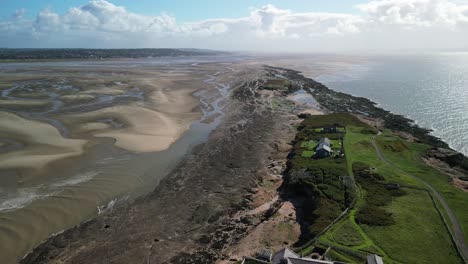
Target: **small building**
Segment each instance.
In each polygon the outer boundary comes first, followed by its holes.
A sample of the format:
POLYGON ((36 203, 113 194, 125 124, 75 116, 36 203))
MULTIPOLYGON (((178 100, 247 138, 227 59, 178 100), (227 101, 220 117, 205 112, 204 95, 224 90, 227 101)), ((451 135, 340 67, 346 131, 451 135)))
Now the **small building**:
POLYGON ((324 158, 332 156, 333 152, 330 146, 325 145, 322 145, 318 146, 315 153, 315 157, 318 158, 324 158))
POLYGON ((368 255, 367 258, 367 262, 365 263, 370 264, 384 264, 382 257, 379 256, 375 254, 371 254, 373 255, 368 255))
POLYGON ((332 156, 333 152, 331 148, 331 143, 329 139, 325 137, 323 138, 321 138, 317 145, 316 149, 315 150, 315 158, 323 158, 332 156))

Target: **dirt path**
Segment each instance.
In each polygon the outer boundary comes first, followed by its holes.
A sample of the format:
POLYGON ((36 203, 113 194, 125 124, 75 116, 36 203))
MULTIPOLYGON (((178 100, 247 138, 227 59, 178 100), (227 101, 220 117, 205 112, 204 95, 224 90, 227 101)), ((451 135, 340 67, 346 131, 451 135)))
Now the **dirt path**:
MULTIPOLYGON (((379 158, 388 165, 394 168, 398 171, 413 178, 422 183, 430 190, 433 196, 437 198, 437 199, 443 207, 449 218, 451 224, 453 228, 453 234, 451 231, 451 235, 455 242, 457 247, 465 262, 467 264, 468 254, 468 248, 465 242, 464 235, 462 231, 459 223, 454 214, 444 199, 439 192, 434 189, 430 184, 420 178, 406 172, 395 165, 386 159, 380 149, 377 145, 375 141, 375 135, 371 140, 372 144, 374 147, 379 158)), ((445 219, 446 223, 448 221, 445 219)))

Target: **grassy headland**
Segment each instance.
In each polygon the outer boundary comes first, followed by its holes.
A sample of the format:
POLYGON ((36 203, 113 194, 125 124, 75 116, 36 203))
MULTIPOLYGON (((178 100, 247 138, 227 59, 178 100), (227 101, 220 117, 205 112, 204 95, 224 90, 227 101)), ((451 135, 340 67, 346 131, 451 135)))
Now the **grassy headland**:
POLYGON ((319 246, 331 247, 330 256, 349 262, 362 262, 367 254, 374 253, 384 257, 386 263, 463 263, 461 244, 460 237, 468 237, 466 224, 468 220, 468 194, 452 184, 453 177, 425 160, 429 155, 434 156, 458 173, 468 175, 468 158, 450 149, 450 155, 433 155, 447 152, 448 147, 446 143, 431 135, 429 130, 416 126, 412 120, 377 107, 372 101, 331 90, 319 83, 301 76, 295 71, 269 67, 270 71, 279 71, 294 84, 299 84, 305 90, 312 94, 324 110, 333 114, 318 116, 306 116, 299 127, 287 174, 287 198, 302 202, 304 230, 302 244, 307 241, 304 246, 298 248, 302 253, 312 252, 312 248, 319 246), (320 137, 327 137, 332 140, 344 136, 345 157, 330 157, 323 159, 314 159, 312 155, 300 155, 305 151, 312 151, 309 146, 320 137), (320 134, 317 128, 336 124, 345 127, 347 133, 320 134), (454 215, 462 233, 458 235, 449 215, 454 215), (340 218, 342 211, 347 213, 340 218), (446 202, 447 208, 441 205, 446 202))

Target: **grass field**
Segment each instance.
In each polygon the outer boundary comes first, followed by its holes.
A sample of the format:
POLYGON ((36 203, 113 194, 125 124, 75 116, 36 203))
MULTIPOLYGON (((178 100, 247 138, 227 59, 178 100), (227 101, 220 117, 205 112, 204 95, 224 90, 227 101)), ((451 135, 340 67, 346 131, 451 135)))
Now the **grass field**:
MULTIPOLYGON (((394 224, 382 227, 356 223, 355 214, 365 203, 366 191, 360 188, 358 192, 358 199, 354 210, 318 239, 324 243, 330 243, 354 252, 364 254, 374 252, 384 257, 385 263, 461 263, 461 259, 457 254, 448 232, 429 195, 426 191, 417 189, 425 189, 424 185, 406 174, 394 169, 379 159, 372 144, 372 129, 353 119, 346 121, 346 116, 340 115, 337 122, 345 123, 347 132, 344 141, 348 174, 352 175, 352 164, 356 162, 363 162, 369 165, 375 172, 384 177, 385 182, 399 183, 407 193, 400 197, 396 197, 387 205, 382 208, 391 213, 394 220, 394 224)), ((448 176, 428 166, 421 160, 421 156, 429 147, 428 145, 406 142, 388 131, 377 137, 377 142, 386 158, 406 172, 422 178, 428 182, 442 194, 447 201, 462 225, 468 225, 468 195, 452 186, 448 181, 448 176)), ((321 116, 315 124, 309 120, 311 126, 319 126, 327 122, 327 116, 321 116)), ((357 259, 353 256, 340 251, 335 253, 345 258, 357 259)), ((465 234, 467 228, 463 226, 465 234)))
POLYGON ((377 138, 377 143, 382 150, 386 158, 401 169, 418 177, 429 183, 434 188, 442 195, 456 216, 466 237, 468 237, 468 194, 450 184, 449 180, 449 176, 425 164, 421 159, 421 157, 430 146, 424 144, 412 143, 405 143, 406 148, 404 151, 396 152, 385 146, 396 139, 387 133, 382 136, 377 138))
POLYGON ((431 199, 427 192, 416 190, 406 189, 407 195, 397 198, 387 207, 393 214, 396 224, 383 227, 372 227, 364 225, 363 228, 372 240, 377 244, 393 259, 403 263, 460 263, 460 259, 452 244, 448 233, 432 203, 431 199))
POLYGON ((350 219, 347 219, 341 223, 335 232, 333 232, 332 237, 333 235, 333 240, 342 245, 347 246, 358 246, 363 245, 366 241, 359 231, 357 227, 352 223, 350 219))

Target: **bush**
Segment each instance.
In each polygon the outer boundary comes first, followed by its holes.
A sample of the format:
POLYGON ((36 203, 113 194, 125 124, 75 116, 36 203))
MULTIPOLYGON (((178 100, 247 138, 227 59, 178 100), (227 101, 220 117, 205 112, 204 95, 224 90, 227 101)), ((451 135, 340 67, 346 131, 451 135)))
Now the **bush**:
POLYGON ((342 211, 338 203, 322 198, 317 209, 313 211, 310 219, 312 223, 309 227, 309 236, 313 237, 320 233, 340 215, 342 211))

